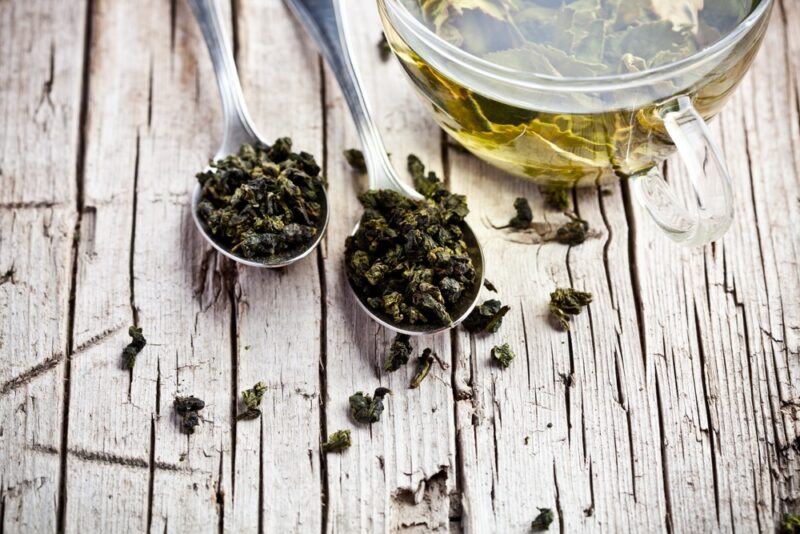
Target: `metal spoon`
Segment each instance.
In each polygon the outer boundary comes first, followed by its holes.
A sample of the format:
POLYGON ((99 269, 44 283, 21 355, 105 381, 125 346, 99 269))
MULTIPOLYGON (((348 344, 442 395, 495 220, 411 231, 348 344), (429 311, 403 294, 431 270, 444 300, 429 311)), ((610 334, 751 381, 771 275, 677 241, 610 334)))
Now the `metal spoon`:
MULTIPOLYGON (((237 152, 242 145, 260 143, 265 144, 257 133, 247 110, 232 53, 226 39, 217 0, 188 0, 208 47, 216 76, 222 103, 224 128, 223 141, 214 158, 216 160, 237 152)), ((252 267, 273 268, 285 267, 309 255, 321 241, 328 224, 329 214, 327 192, 321 187, 322 197, 319 201, 322 207, 320 218, 321 223, 313 240, 304 248, 280 255, 267 262, 256 261, 239 256, 215 241, 204 222, 198 216, 197 207, 200 200, 202 188, 199 183, 193 192, 192 201, 192 214, 195 222, 202 234, 211 245, 227 257, 238 262, 252 267)))
MULTIPOLYGON (((369 188, 374 189, 391 189, 417 201, 424 197, 399 179, 390 161, 378 130, 372 120, 367 102, 362 90, 357 70, 353 64, 347 40, 348 21, 342 12, 344 0, 285 0, 296 16, 315 41, 326 61, 336 77, 349 108, 362 143, 365 160, 369 176, 369 188)), ((484 264, 482 250, 473 232, 465 222, 462 227, 463 238, 468 247, 476 273, 475 284, 462 295, 458 308, 450 315, 455 318, 451 324, 443 326, 419 325, 396 325, 389 316, 371 309, 366 302, 366 297, 350 283, 359 303, 369 316, 383 326, 397 332, 413 335, 432 334, 450 329, 458 325, 473 310, 484 279, 484 264)), ((352 233, 358 230, 357 224, 352 233)))

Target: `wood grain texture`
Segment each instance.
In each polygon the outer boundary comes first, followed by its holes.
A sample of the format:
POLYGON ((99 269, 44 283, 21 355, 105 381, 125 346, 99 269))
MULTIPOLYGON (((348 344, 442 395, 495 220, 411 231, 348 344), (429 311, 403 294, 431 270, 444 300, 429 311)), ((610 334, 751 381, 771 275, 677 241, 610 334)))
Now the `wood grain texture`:
MULTIPOLYGON (((320 442, 320 372, 322 316, 321 289, 318 258, 313 256, 282 270, 239 269, 236 295, 237 315, 237 391, 241 391, 262 380, 269 386, 262 405, 262 419, 237 423, 233 531, 318 532, 323 521, 320 442)), ((281 1, 248 1, 237 2, 236 15, 238 61, 244 92, 257 127, 268 143, 286 135, 293 139, 295 149, 315 154, 323 165, 323 127, 322 76, 318 55, 281 1)))
POLYGON ((0 143, 0 327, 0 531, 52 532, 58 527, 61 486, 61 448, 64 398, 65 363, 72 349, 69 304, 72 287, 73 238, 77 217, 78 180, 80 155, 79 140, 84 58, 85 1, 54 4, 46 1, 0 3, 0 143))
MULTIPOLYGON (((329 195, 335 207, 328 231, 325 270, 327 321, 325 422, 329 433, 342 428, 353 428, 353 446, 345 454, 327 456, 327 532, 386 532, 408 528, 420 531, 446 531, 449 527, 449 493, 455 483, 455 470, 449 336, 443 335, 414 341, 418 352, 429 345, 448 367, 436 366, 419 389, 410 391, 407 386, 414 372, 413 364, 387 375, 382 369, 392 334, 371 322, 361 310, 352 295, 343 270, 343 244, 362 212, 356 196, 367 188, 366 178, 352 171, 342 156, 344 149, 360 146, 343 99, 331 74, 326 74, 328 180, 330 184, 329 195), (372 393, 377 386, 389 387, 394 394, 387 398, 387 410, 380 421, 368 427, 354 423, 348 414, 348 397, 358 391, 372 393), (427 503, 420 508, 414 503, 427 503)), ((376 10, 351 3, 352 15, 362 22, 354 36, 358 53, 357 61, 373 106, 375 118, 387 140, 387 149, 401 174, 405 176, 405 158, 410 151, 415 153, 437 171, 441 170, 440 134, 408 88, 400 84, 384 82, 401 76, 398 63, 381 63, 377 47, 380 36, 376 10)))
MULTIPOLYGON (((450 148, 394 60, 384 64, 378 55, 379 24, 374 5, 352 4, 357 60, 378 123, 401 175, 411 151, 470 199, 470 223, 484 243, 488 275, 512 310, 495 336, 452 334, 414 340, 415 348, 432 347, 442 359, 419 390, 407 390, 414 365, 387 375, 381 368, 392 334, 370 322, 351 296, 342 268, 343 243, 362 211, 356 197, 368 184, 348 167, 341 153, 359 143, 335 80, 322 65, 312 43, 279 0, 235 0, 222 2, 251 114, 267 141, 288 134, 297 148, 316 154, 328 179, 332 213, 329 232, 317 255, 279 272, 238 268, 208 248, 191 221, 189 198, 195 174, 215 152, 222 132, 219 101, 206 48, 184 0, 57 2, 0 2, 0 211, 0 532, 527 532, 540 506, 556 513, 552 531, 774 532, 782 513, 800 510, 800 170, 800 6, 792 0, 778 0, 766 41, 753 68, 713 126, 735 178, 737 218, 724 240, 703 249, 683 249, 663 239, 636 204, 627 184, 575 192, 570 208, 591 224, 593 237, 579 248, 537 243, 534 235, 495 228, 510 219, 515 196, 530 198, 537 218, 557 226, 565 216, 546 209, 537 189, 450 148), (567 334, 551 328, 546 303, 556 285, 591 290, 595 300, 567 334), (372 392, 379 385, 394 390, 381 421, 367 428, 350 420, 347 399, 356 391, 372 392), (204 422, 191 438, 181 433, 171 403, 183 393, 205 398, 204 422), (259 420, 235 422, 241 392, 261 379, 268 385, 259 420), (132 373, 120 366, 130 324, 141 325, 149 342, 132 373), (323 455, 319 443, 342 427, 353 430, 353 446, 345 453, 323 455), (518 355, 508 370, 491 364, 489 350, 507 341, 518 355)), ((686 195, 687 179, 679 161, 669 160, 666 175, 686 195)))
POLYGON ((66 531, 81 532, 105 530, 108 516, 117 518, 111 530, 164 531, 169 523, 193 530, 215 526, 222 520, 230 483, 231 374, 230 311, 223 272, 225 267, 195 230, 189 210, 193 176, 215 150, 219 135, 216 86, 200 81, 211 79, 210 61, 185 3, 96 1, 93 5, 92 38, 87 122, 82 231, 79 247, 74 330, 77 349, 73 357, 66 482, 66 531), (206 401, 201 430, 189 438, 181 432, 172 405, 175 395, 196 395, 206 401), (122 367, 121 351, 130 339, 126 331, 131 323, 142 327, 149 343, 130 372, 122 367))

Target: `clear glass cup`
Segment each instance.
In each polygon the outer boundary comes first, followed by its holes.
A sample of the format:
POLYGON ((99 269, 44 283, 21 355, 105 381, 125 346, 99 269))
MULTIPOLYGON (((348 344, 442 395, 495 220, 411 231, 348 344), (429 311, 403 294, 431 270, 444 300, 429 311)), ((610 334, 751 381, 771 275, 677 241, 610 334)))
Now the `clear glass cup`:
POLYGON ((619 177, 630 178, 634 195, 664 232, 675 241, 686 244, 704 244, 715 240, 727 231, 733 219, 733 196, 730 174, 720 150, 706 125, 719 111, 747 72, 760 46, 769 21, 774 0, 762 0, 745 20, 714 44, 680 61, 650 69, 610 76, 583 78, 557 77, 502 67, 472 55, 440 38, 396 0, 377 0, 387 39, 424 101, 429 104, 439 125, 467 149, 492 165, 541 184, 568 187, 600 184, 619 177), (659 164, 676 150, 687 168, 696 203, 687 207, 664 179, 659 164))

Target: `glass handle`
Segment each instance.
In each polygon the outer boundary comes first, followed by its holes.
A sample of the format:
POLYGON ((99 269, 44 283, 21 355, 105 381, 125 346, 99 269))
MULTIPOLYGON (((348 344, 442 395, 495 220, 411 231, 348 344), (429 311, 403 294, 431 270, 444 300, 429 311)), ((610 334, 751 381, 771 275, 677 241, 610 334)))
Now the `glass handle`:
POLYGON ((664 112, 663 119, 666 130, 677 148, 680 157, 687 169, 695 202, 688 209, 667 182, 659 168, 655 166, 647 172, 632 177, 632 189, 636 198, 646 209, 657 225, 674 241, 687 245, 703 245, 719 239, 729 228, 733 219, 733 197, 731 176, 720 150, 713 138, 706 123, 693 106, 690 99, 684 96, 677 99, 677 109, 664 112))

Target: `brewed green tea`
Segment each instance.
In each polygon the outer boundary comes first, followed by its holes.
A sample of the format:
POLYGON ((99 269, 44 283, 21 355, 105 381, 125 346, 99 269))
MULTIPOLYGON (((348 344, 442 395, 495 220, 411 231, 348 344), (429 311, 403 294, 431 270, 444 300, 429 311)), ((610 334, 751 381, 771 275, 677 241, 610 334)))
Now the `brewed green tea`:
POLYGON ((677 95, 688 95, 704 118, 714 115, 748 68, 756 47, 745 39, 705 68, 660 77, 626 92, 596 89, 606 83, 621 81, 682 61, 715 44, 736 29, 758 4, 760 0, 401 0, 407 10, 443 39, 491 72, 477 89, 471 78, 463 82, 460 59, 431 61, 413 40, 407 42, 397 31, 387 31, 388 38, 417 87, 432 104, 439 123, 467 149, 498 166, 548 185, 578 185, 601 182, 612 176, 644 172, 674 150, 663 128, 659 106, 677 95), (556 90, 524 93, 508 91, 503 79, 524 80, 532 76, 541 84, 553 84, 556 90), (558 85, 571 81, 587 89, 558 91, 558 85))

